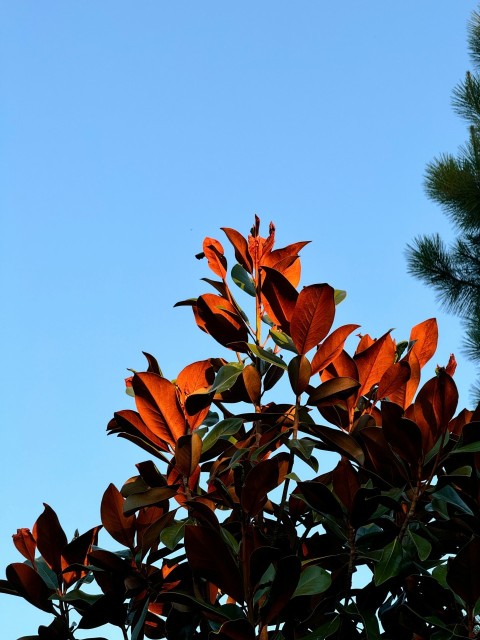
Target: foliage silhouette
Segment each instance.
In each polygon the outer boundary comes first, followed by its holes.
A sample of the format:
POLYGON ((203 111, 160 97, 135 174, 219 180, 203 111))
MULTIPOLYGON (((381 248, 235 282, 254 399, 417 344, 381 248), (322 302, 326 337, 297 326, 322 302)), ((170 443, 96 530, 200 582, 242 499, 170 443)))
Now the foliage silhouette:
POLYGON ((54 615, 52 623, 28 639, 72 640, 88 630, 111 624, 132 640, 167 638, 171 640, 343 640, 480 638, 476 620, 480 590, 478 560, 480 549, 480 412, 463 410, 455 416, 458 394, 453 378, 456 364, 454 357, 420 388, 420 371, 434 354, 437 342, 437 322, 431 318, 413 328, 408 342, 396 343, 389 331, 377 339, 362 335, 351 356, 344 347, 359 325, 334 326, 335 307, 346 295, 323 282, 299 289, 301 270, 299 254, 305 241, 274 249, 275 229, 271 223, 267 237, 261 237, 258 217, 247 238, 234 229, 223 229, 237 260, 230 272, 223 247, 217 239, 206 238, 199 258, 205 258, 215 278, 205 280, 215 291, 177 304, 191 307, 196 324, 223 348, 224 355, 188 364, 173 381, 164 377, 156 359, 147 353, 147 369, 126 379, 127 393, 134 398, 136 408, 117 411, 106 430, 128 439, 157 460, 137 463, 137 473, 120 490, 110 484, 101 502, 101 525, 121 548, 115 552, 98 547, 99 526, 68 541, 53 509, 47 505, 32 529, 20 528, 12 538, 24 561, 9 565, 0 589, 54 615), (319 475, 317 456, 334 451, 334 468, 319 475), (237 295, 251 301, 252 323, 236 300, 237 295), (363 588, 356 588, 353 576, 360 568, 365 576, 363 588), (273 389, 284 396, 280 402, 271 399, 273 389))

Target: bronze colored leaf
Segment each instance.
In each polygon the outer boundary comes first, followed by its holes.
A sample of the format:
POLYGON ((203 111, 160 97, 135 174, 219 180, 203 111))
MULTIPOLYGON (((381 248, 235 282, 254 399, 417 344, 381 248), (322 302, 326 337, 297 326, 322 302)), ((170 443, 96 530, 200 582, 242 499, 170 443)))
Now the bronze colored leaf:
POLYGON ((200 460, 202 449, 202 440, 196 432, 182 436, 178 440, 175 447, 175 456, 176 466, 179 472, 186 477, 189 478, 197 468, 200 460))
POLYGON ((142 353, 146 358, 148 363, 148 367, 147 371, 155 373, 159 375, 163 375, 160 368, 158 362, 154 356, 144 351, 142 353))
POLYGON ((238 351, 237 343, 248 342, 248 331, 243 320, 233 305, 226 299, 214 294, 204 294, 197 299, 196 309, 199 316, 203 323, 204 329, 209 334, 218 342, 224 346, 229 347, 230 343, 235 343, 238 351))
POLYGON ((173 447, 177 439, 186 433, 186 425, 185 418, 180 408, 175 387, 170 381, 154 373, 145 372, 135 374, 132 381, 137 409, 142 419, 150 430, 173 447))
POLYGON ((424 449, 427 453, 435 443, 438 438, 448 429, 448 425, 455 412, 458 401, 458 392, 454 381, 443 369, 439 369, 438 375, 428 381, 419 392, 414 404, 414 418, 422 433, 424 449))
POLYGON ((328 487, 321 482, 313 481, 298 482, 298 488, 306 503, 316 512, 339 519, 343 519, 344 515, 342 508, 336 497, 328 487))
POLYGON ((303 247, 310 243, 308 241, 294 243, 287 246, 273 251, 263 258, 262 265, 273 268, 281 273, 295 288, 299 284, 301 272, 301 266, 298 254, 303 247))
POLYGON ((267 493, 272 490, 282 483, 288 471, 290 456, 286 453, 281 453, 269 459, 261 461, 250 470, 246 476, 241 495, 241 505, 244 511, 252 517, 258 514, 265 504, 267 500, 267 493))
POLYGON ((418 426, 412 421, 404 417, 403 411, 400 406, 392 402, 387 402, 383 401, 381 406, 382 418, 382 428, 385 438, 392 449, 416 471, 418 468, 418 464, 423 455, 422 450, 422 435, 418 426))
POLYGON ((291 360, 288 366, 288 373, 290 382, 292 389, 296 396, 300 396, 308 387, 312 373, 311 365, 308 359, 305 355, 298 355, 291 360))
POLYGON ((297 555, 291 555, 282 558, 278 561, 274 578, 265 604, 260 610, 260 615, 262 620, 266 625, 270 624, 280 615, 282 611, 290 601, 297 586, 300 577, 301 569, 301 562, 297 555))
POLYGON ((63 550, 67 543, 67 539, 62 527, 55 512, 49 505, 44 503, 44 511, 37 520, 34 526, 33 535, 37 542, 37 548, 49 566, 55 573, 59 574, 62 570, 61 555, 63 550))
POLYGON ((346 340, 351 333, 361 325, 350 324, 339 327, 326 337, 324 341, 319 346, 312 360, 312 375, 324 369, 342 353, 346 340))
POLYGON ((253 265, 251 257, 248 250, 247 240, 237 231, 233 229, 223 227, 222 229, 233 246, 237 262, 251 274, 253 273, 253 265))
POLYGON ((241 374, 245 388, 252 404, 256 405, 260 402, 261 388, 261 379, 259 374, 256 368, 252 365, 246 365, 243 369, 241 374))
POLYGON ((364 464, 365 458, 362 448, 353 436, 340 430, 324 426, 320 427, 316 427, 316 434, 320 439, 331 447, 331 450, 335 451, 362 465, 364 464))
POLYGON ((455 557, 449 559, 446 577, 447 583, 454 592, 463 599, 468 607, 472 609, 480 597, 480 574, 477 569, 480 555, 480 537, 474 536, 458 553, 455 557))
POLYGON ((384 373, 379 382, 376 397, 380 399, 386 398, 390 399, 390 396, 405 386, 410 377, 411 371, 410 364, 406 361, 400 361, 400 362, 392 364, 384 373))
POLYGON ((289 335, 290 333, 290 319, 293 314, 298 297, 298 293, 294 286, 279 272, 269 267, 262 267, 262 283, 261 287, 262 301, 266 312, 273 322, 283 331, 289 335))
POLYGON ((203 251, 208 261, 208 265, 213 272, 224 281, 226 276, 227 262, 224 255, 224 249, 220 242, 213 238, 205 237, 203 244, 203 251))
POLYGON ((410 336, 410 342, 415 342, 412 348, 418 359, 421 368, 429 361, 436 351, 438 339, 438 328, 436 318, 432 318, 413 327, 410 336))
POLYGON ((49 589, 40 576, 33 568, 26 564, 22 563, 14 563, 7 566, 6 571, 6 576, 9 583, 23 598, 36 607, 48 613, 54 613, 53 603, 48 599, 55 592, 49 589))
POLYGON ((349 377, 355 380, 359 380, 358 370, 354 359, 343 349, 340 354, 322 371, 321 378, 324 382, 332 378, 339 377, 349 377))
POLYGON ((353 467, 350 461, 343 457, 332 472, 332 481, 333 491, 340 500, 348 512, 350 513, 352 509, 355 496, 361 485, 358 478, 358 474, 353 467))
POLYGON ((124 515, 129 516, 141 508, 153 505, 158 505, 176 495, 178 490, 178 486, 172 485, 173 486, 159 487, 152 488, 144 492, 132 494, 125 499, 124 504, 124 515))
POLYGON ((356 354, 354 358, 357 366, 361 386, 358 392, 359 396, 369 392, 374 384, 378 384, 380 380, 389 367, 394 363, 395 353, 395 344, 390 335, 390 330, 364 350, 356 354))
POLYGON ((334 289, 327 284, 319 284, 305 287, 300 293, 296 302, 294 311, 290 321, 290 335, 299 353, 305 354, 322 341, 328 333, 334 320, 335 312, 334 289))
POLYGON ((104 493, 101 503, 101 519, 103 525, 110 535, 118 542, 126 547, 133 549, 136 529, 136 523, 135 516, 124 516, 124 499, 116 487, 111 483, 104 493))
POLYGON ((87 571, 76 567, 69 571, 65 570, 72 565, 86 565, 88 553, 90 552, 92 545, 96 545, 98 540, 98 533, 102 526, 97 526, 83 534, 74 538, 71 542, 67 544, 62 553, 62 565, 64 568, 62 577, 67 588, 87 574, 87 571))
POLYGON ((390 395, 389 399, 405 409, 409 407, 415 395, 420 381, 421 369, 419 360, 414 350, 410 350, 406 357, 401 360, 401 362, 407 362, 410 367, 410 376, 406 383, 392 393, 390 395))
POLYGON ((22 529, 17 529, 17 533, 12 536, 14 545, 21 554, 29 561, 33 564, 35 558, 36 542, 29 528, 20 528, 22 529))
POLYGON ((110 421, 107 427, 107 431, 111 434, 115 433, 122 437, 132 436, 133 438, 142 439, 146 442, 152 444, 153 448, 157 448, 163 451, 169 451, 168 444, 161 438, 149 429, 137 412, 130 410, 122 410, 114 414, 114 418, 110 421))
POLYGON ((306 404, 316 406, 321 405, 332 404, 344 400, 349 397, 357 394, 360 384, 359 382, 348 377, 338 377, 326 381, 312 391, 306 404))
POLYGON ((244 598, 241 573, 220 533, 211 528, 200 525, 185 525, 185 550, 189 565, 195 574, 213 583, 224 593, 228 595, 238 602, 243 604, 244 598))
POLYGON ((187 419, 190 431, 200 426, 207 415, 214 395, 205 392, 213 383, 215 376, 215 371, 211 359, 207 360, 199 361, 187 365, 178 375, 175 383, 180 393, 180 397, 185 409, 187 419))

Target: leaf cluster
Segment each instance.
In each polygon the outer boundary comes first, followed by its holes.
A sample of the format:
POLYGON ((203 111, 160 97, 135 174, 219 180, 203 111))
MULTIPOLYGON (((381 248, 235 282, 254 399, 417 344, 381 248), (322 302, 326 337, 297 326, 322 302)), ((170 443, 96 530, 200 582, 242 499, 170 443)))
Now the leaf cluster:
POLYGON ((188 364, 172 381, 164 376, 156 359, 147 353, 147 369, 126 379, 126 389, 136 408, 117 411, 107 427, 108 433, 128 439, 150 455, 120 489, 111 484, 102 496, 100 525, 69 541, 54 511, 48 504, 31 529, 21 528, 12 538, 24 561, 8 565, 0 591, 17 596, 53 616, 50 626, 41 626, 31 640, 74 640, 79 632, 109 624, 120 628, 123 638, 185 640, 368 640, 480 638, 476 620, 480 590, 480 412, 457 411, 458 395, 453 376, 456 366, 454 357, 421 387, 421 370, 436 352, 437 326, 433 318, 413 327, 408 341, 396 343, 389 330, 377 339, 360 334, 351 355, 345 345, 359 327, 354 323, 334 328, 336 306, 346 295, 323 282, 299 288, 301 269, 299 253, 307 243, 301 241, 276 250, 274 225, 263 238, 258 217, 248 237, 231 228, 222 229, 233 248, 235 263, 230 271, 222 244, 214 238, 205 238, 202 254, 215 278, 205 280, 214 291, 179 304, 191 307, 196 325, 219 344, 224 355, 188 364), (119 547, 115 552, 98 546, 98 533, 102 526, 119 547), (250 305, 249 316, 236 300, 241 294, 250 305), (361 572, 363 584, 359 589, 355 573, 361 572), (281 393, 281 403, 271 398, 281 393))

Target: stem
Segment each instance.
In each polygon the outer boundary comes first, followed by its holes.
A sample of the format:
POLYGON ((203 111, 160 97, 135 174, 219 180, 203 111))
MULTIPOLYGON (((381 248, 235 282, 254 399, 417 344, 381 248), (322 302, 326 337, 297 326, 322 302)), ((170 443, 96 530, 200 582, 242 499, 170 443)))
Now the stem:
POLYGON ((420 460, 419 463, 417 473, 417 481, 412 499, 409 510, 406 516, 398 535, 398 540, 401 542, 407 530, 409 523, 415 514, 416 506, 420 497, 422 493, 422 463, 420 460))
POLYGON ((126 628, 122 626, 123 627, 121 627, 124 640, 128 640, 128 636, 127 633, 126 628))
POLYGON ((350 594, 352 586, 352 579, 354 568, 354 564, 356 555, 355 538, 355 530, 349 523, 348 528, 349 560, 348 564, 347 583, 347 587, 345 595, 345 601, 344 606, 346 607, 350 598, 350 594))

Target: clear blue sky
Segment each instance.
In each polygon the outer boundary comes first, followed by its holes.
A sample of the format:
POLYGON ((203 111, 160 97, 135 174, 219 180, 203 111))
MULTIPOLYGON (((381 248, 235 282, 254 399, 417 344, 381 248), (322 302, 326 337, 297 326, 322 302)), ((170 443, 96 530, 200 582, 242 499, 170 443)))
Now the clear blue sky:
MULTIPOLYGON (((455 152, 466 137, 466 126, 450 110, 451 90, 470 66, 466 48, 466 23, 477 2, 467 0, 335 1, 141 1, 62 2, 23 0, 3 4, 0 10, 1 239, 1 357, 2 365, 0 566, 21 560, 10 540, 17 527, 31 526, 47 501, 57 511, 68 536, 98 524, 100 497, 111 480, 119 487, 147 455, 126 441, 105 436, 105 426, 115 410, 132 407, 123 385, 127 367, 143 368, 142 349, 156 355, 166 375, 173 378, 187 362, 225 353, 195 327, 189 309, 172 309, 174 302, 205 292, 206 265, 194 259, 206 234, 222 239, 221 225, 248 232, 255 213, 277 225, 278 247, 295 240, 313 240, 303 251, 303 284, 326 281, 349 292, 335 324, 355 322, 375 338, 393 326, 397 340, 407 338, 411 326, 431 316, 438 317, 441 338, 435 362, 445 365, 452 350, 460 363, 455 377, 465 406, 475 369, 460 354, 461 330, 459 321, 440 312, 432 291, 407 276, 403 248, 415 235, 436 231, 451 238, 451 228, 439 208, 425 198, 422 183, 425 164, 442 151, 455 152)), ((0 630, 6 640, 32 634, 49 617, 20 601, 0 594, 0 630)))

